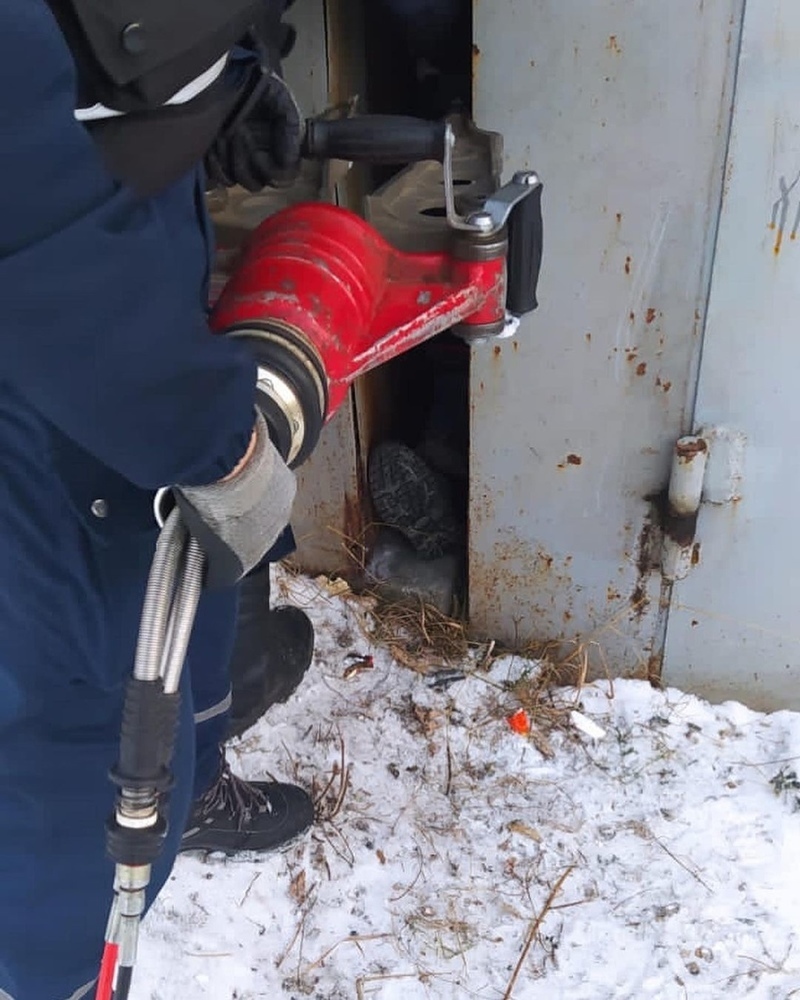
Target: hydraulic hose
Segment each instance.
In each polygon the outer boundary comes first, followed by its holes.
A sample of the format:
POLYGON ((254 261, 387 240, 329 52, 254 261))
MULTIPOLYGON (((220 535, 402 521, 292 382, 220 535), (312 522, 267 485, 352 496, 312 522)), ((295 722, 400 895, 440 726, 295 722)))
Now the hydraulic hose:
POLYGON ((134 679, 148 682, 157 681, 160 675, 175 582, 187 535, 186 531, 177 508, 169 514, 159 535, 147 585, 134 664, 134 679))
POLYGON ((204 568, 204 555, 197 541, 190 537, 186 546, 185 556, 170 618, 169 639, 160 673, 163 679, 163 688, 166 695, 174 694, 178 689, 181 675, 202 589, 204 568))
POLYGON ((138 943, 139 924, 143 913, 152 864, 160 854, 167 827, 159 806, 171 783, 171 765, 178 723, 180 680, 203 583, 204 555, 198 543, 188 535, 176 507, 166 519, 158 539, 147 584, 136 651, 134 673, 128 685, 123 713, 118 763, 110 774, 118 789, 116 808, 107 825, 107 848, 116 865, 114 897, 107 924, 103 957, 95 1000, 128 1000, 138 943))

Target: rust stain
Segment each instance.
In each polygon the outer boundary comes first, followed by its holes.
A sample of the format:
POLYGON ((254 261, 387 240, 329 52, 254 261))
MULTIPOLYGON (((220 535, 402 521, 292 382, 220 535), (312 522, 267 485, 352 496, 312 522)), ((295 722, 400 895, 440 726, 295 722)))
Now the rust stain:
POLYGON ((617 212, 615 216, 617 224, 618 225, 620 225, 622 221, 623 215, 622 217, 622 212, 617 212))
POLYGON ((656 387, 661 388, 664 393, 668 393, 672 386, 672 382, 669 380, 662 380, 660 376, 656 376, 655 383, 656 387))
POLYGON ((629 254, 625 259, 624 270, 626 275, 630 275, 631 271, 632 259, 629 254))
POLYGON ((699 542, 695 542, 692 547, 691 558, 691 565, 696 566, 700 563, 701 559, 701 545, 699 542))
POLYGON ((588 331, 585 335, 585 339, 588 345, 589 344, 590 344, 592 340, 592 334, 588 331))
POLYGON ((638 353, 638 347, 631 347, 626 349, 625 347, 626 359, 629 363, 633 363, 637 359, 638 353))
POLYGON ((495 345, 493 348, 493 356, 496 358, 500 356, 502 352, 500 345, 495 345))
MULTIPOLYGON (((683 550, 691 548, 692 565, 696 565, 695 559, 699 561, 699 545, 694 542, 699 511, 689 514, 678 513, 674 508, 669 499, 668 492, 666 489, 651 500, 651 505, 657 516, 662 536, 668 538, 683 550)), ((695 450, 695 454, 703 450, 701 446, 695 450)))
POLYGON ((343 526, 346 537, 352 538, 356 538, 361 535, 363 527, 363 505, 361 496, 354 496, 345 491, 343 503, 343 526))
MULTIPOLYGON (((572 616, 571 603, 575 586, 570 573, 568 559, 555 556, 543 548, 511 531, 504 531, 502 539, 495 542, 486 554, 475 553, 470 565, 470 591, 477 599, 481 617, 490 621, 503 619, 503 610, 511 595, 525 611, 514 623, 514 636, 502 636, 515 649, 525 649, 538 642, 550 642, 572 616)), ((559 635, 556 641, 561 641, 564 635, 559 635)))
POLYGON ((661 652, 654 652, 649 656, 647 664, 647 679, 650 684, 657 689, 661 689, 661 678, 663 663, 663 651, 661 652))
POLYGON ((640 377, 645 375, 647 370, 647 364, 644 362, 640 362, 636 368, 636 375, 640 377))
POLYGON ((680 441, 676 446, 676 453, 679 459, 689 461, 698 454, 707 452, 708 448, 707 440, 698 437, 696 440, 686 441, 680 441))
POLYGON ((633 618, 640 621, 651 603, 647 592, 647 579, 657 565, 657 550, 660 544, 660 522, 659 509, 660 497, 648 498, 649 503, 636 544, 636 558, 637 580, 629 598, 633 618))
POLYGON ((514 339, 512 342, 512 347, 515 352, 518 351, 519 344, 518 340, 514 339))
POLYGON ((473 77, 477 76, 479 68, 482 53, 480 48, 477 44, 473 43, 472 48, 472 69, 473 77))
POLYGON ((608 42, 606 47, 609 51, 619 55, 621 54, 622 50, 621 46, 620 46, 616 35, 614 34, 609 36, 608 42))
POLYGON ((631 594, 630 602, 634 618, 638 620, 641 620, 649 604, 649 598, 647 594, 644 580, 639 579, 636 584, 631 594))
POLYGON ((645 322, 649 325, 655 320, 657 313, 655 309, 650 306, 646 311, 645 322))
POLYGON ((568 465, 576 466, 580 466, 583 460, 581 456, 574 453, 569 453, 562 462, 557 465, 557 469, 565 469, 568 465))
POLYGON ((629 317, 628 317, 630 322, 633 323, 635 322, 635 312, 631 311, 629 313, 629 317))

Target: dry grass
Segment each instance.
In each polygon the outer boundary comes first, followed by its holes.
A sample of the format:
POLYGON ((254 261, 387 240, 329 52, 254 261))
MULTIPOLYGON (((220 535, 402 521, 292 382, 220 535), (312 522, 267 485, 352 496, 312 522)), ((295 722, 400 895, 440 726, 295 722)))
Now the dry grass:
POLYGON ((551 890, 542 909, 531 922, 519 957, 503 996, 503 1000, 511 1000, 515 985, 526 959, 529 951, 538 934, 543 921, 552 907, 555 900, 563 885, 574 869, 575 865, 571 865, 563 871, 551 890))
MULTIPOLYGON (((367 548, 364 538, 354 539, 338 533, 352 565, 359 571, 352 583, 359 590, 350 590, 351 580, 341 577, 331 581, 331 594, 346 596, 355 606, 358 625, 367 641, 386 650, 396 662, 418 673, 427 674, 446 668, 462 666, 470 649, 484 649, 468 672, 483 675, 496 657, 512 652, 494 642, 476 642, 470 635, 468 623, 460 618, 451 616, 421 599, 389 600, 380 592, 363 585, 367 548)), ((590 681, 603 677, 608 683, 609 697, 613 697, 613 679, 615 672, 609 664, 604 649, 607 633, 620 633, 631 611, 630 607, 620 610, 584 636, 547 642, 518 642, 518 655, 536 665, 507 689, 527 713, 531 723, 530 737, 541 753, 548 757, 554 754, 547 737, 555 730, 571 731, 570 712, 578 705, 582 688, 590 681)), ((647 665, 643 664, 635 676, 646 676, 647 665)))
MULTIPOLYGON (((377 645, 382 646, 401 664, 417 672, 426 673, 432 668, 451 665, 464 659, 469 647, 465 623, 421 599, 410 598, 396 601, 387 599, 377 587, 371 587, 367 565, 370 540, 379 524, 369 522, 358 537, 349 535, 330 525, 327 530, 338 538, 346 558, 348 569, 337 575, 352 588, 353 595, 370 601, 370 613, 366 619, 359 615, 365 638, 377 645)), ((281 563, 291 574, 298 574, 298 569, 291 559, 281 563)))
POLYGON ((573 731, 569 713, 579 705, 582 687, 597 675, 604 677, 609 684, 609 695, 613 698, 613 680, 600 638, 606 628, 613 628, 615 623, 611 621, 584 639, 531 644, 521 655, 535 662, 539 666, 513 684, 511 690, 531 720, 531 739, 542 754, 548 758, 554 755, 547 737, 555 730, 573 731))
POLYGON ((417 672, 426 673, 435 668, 460 663, 468 653, 470 647, 465 623, 447 615, 435 607, 422 601, 389 602, 373 595, 375 604, 365 625, 365 636, 371 643, 384 647, 397 662, 417 672))

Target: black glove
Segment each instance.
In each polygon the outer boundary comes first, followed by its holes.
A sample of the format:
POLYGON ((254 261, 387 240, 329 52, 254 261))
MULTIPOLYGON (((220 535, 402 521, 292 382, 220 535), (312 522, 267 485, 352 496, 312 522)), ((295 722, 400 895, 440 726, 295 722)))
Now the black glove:
POLYGON ((288 186, 296 179, 299 169, 304 130, 304 121, 294 96, 282 77, 280 61, 292 50, 296 34, 291 26, 283 24, 273 8, 263 4, 258 22, 246 44, 257 57, 246 71, 246 77, 232 112, 206 155, 205 168, 210 187, 229 187, 237 184, 254 193, 267 186, 276 187, 288 186))

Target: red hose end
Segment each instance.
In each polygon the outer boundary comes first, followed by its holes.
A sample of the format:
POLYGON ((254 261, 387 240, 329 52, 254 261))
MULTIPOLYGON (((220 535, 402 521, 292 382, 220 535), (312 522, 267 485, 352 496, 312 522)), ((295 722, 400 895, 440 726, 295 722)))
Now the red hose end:
POLYGON ((96 991, 95 1000, 112 1000, 114 979, 117 966, 119 951, 119 945, 112 942, 106 942, 103 953, 96 991))

